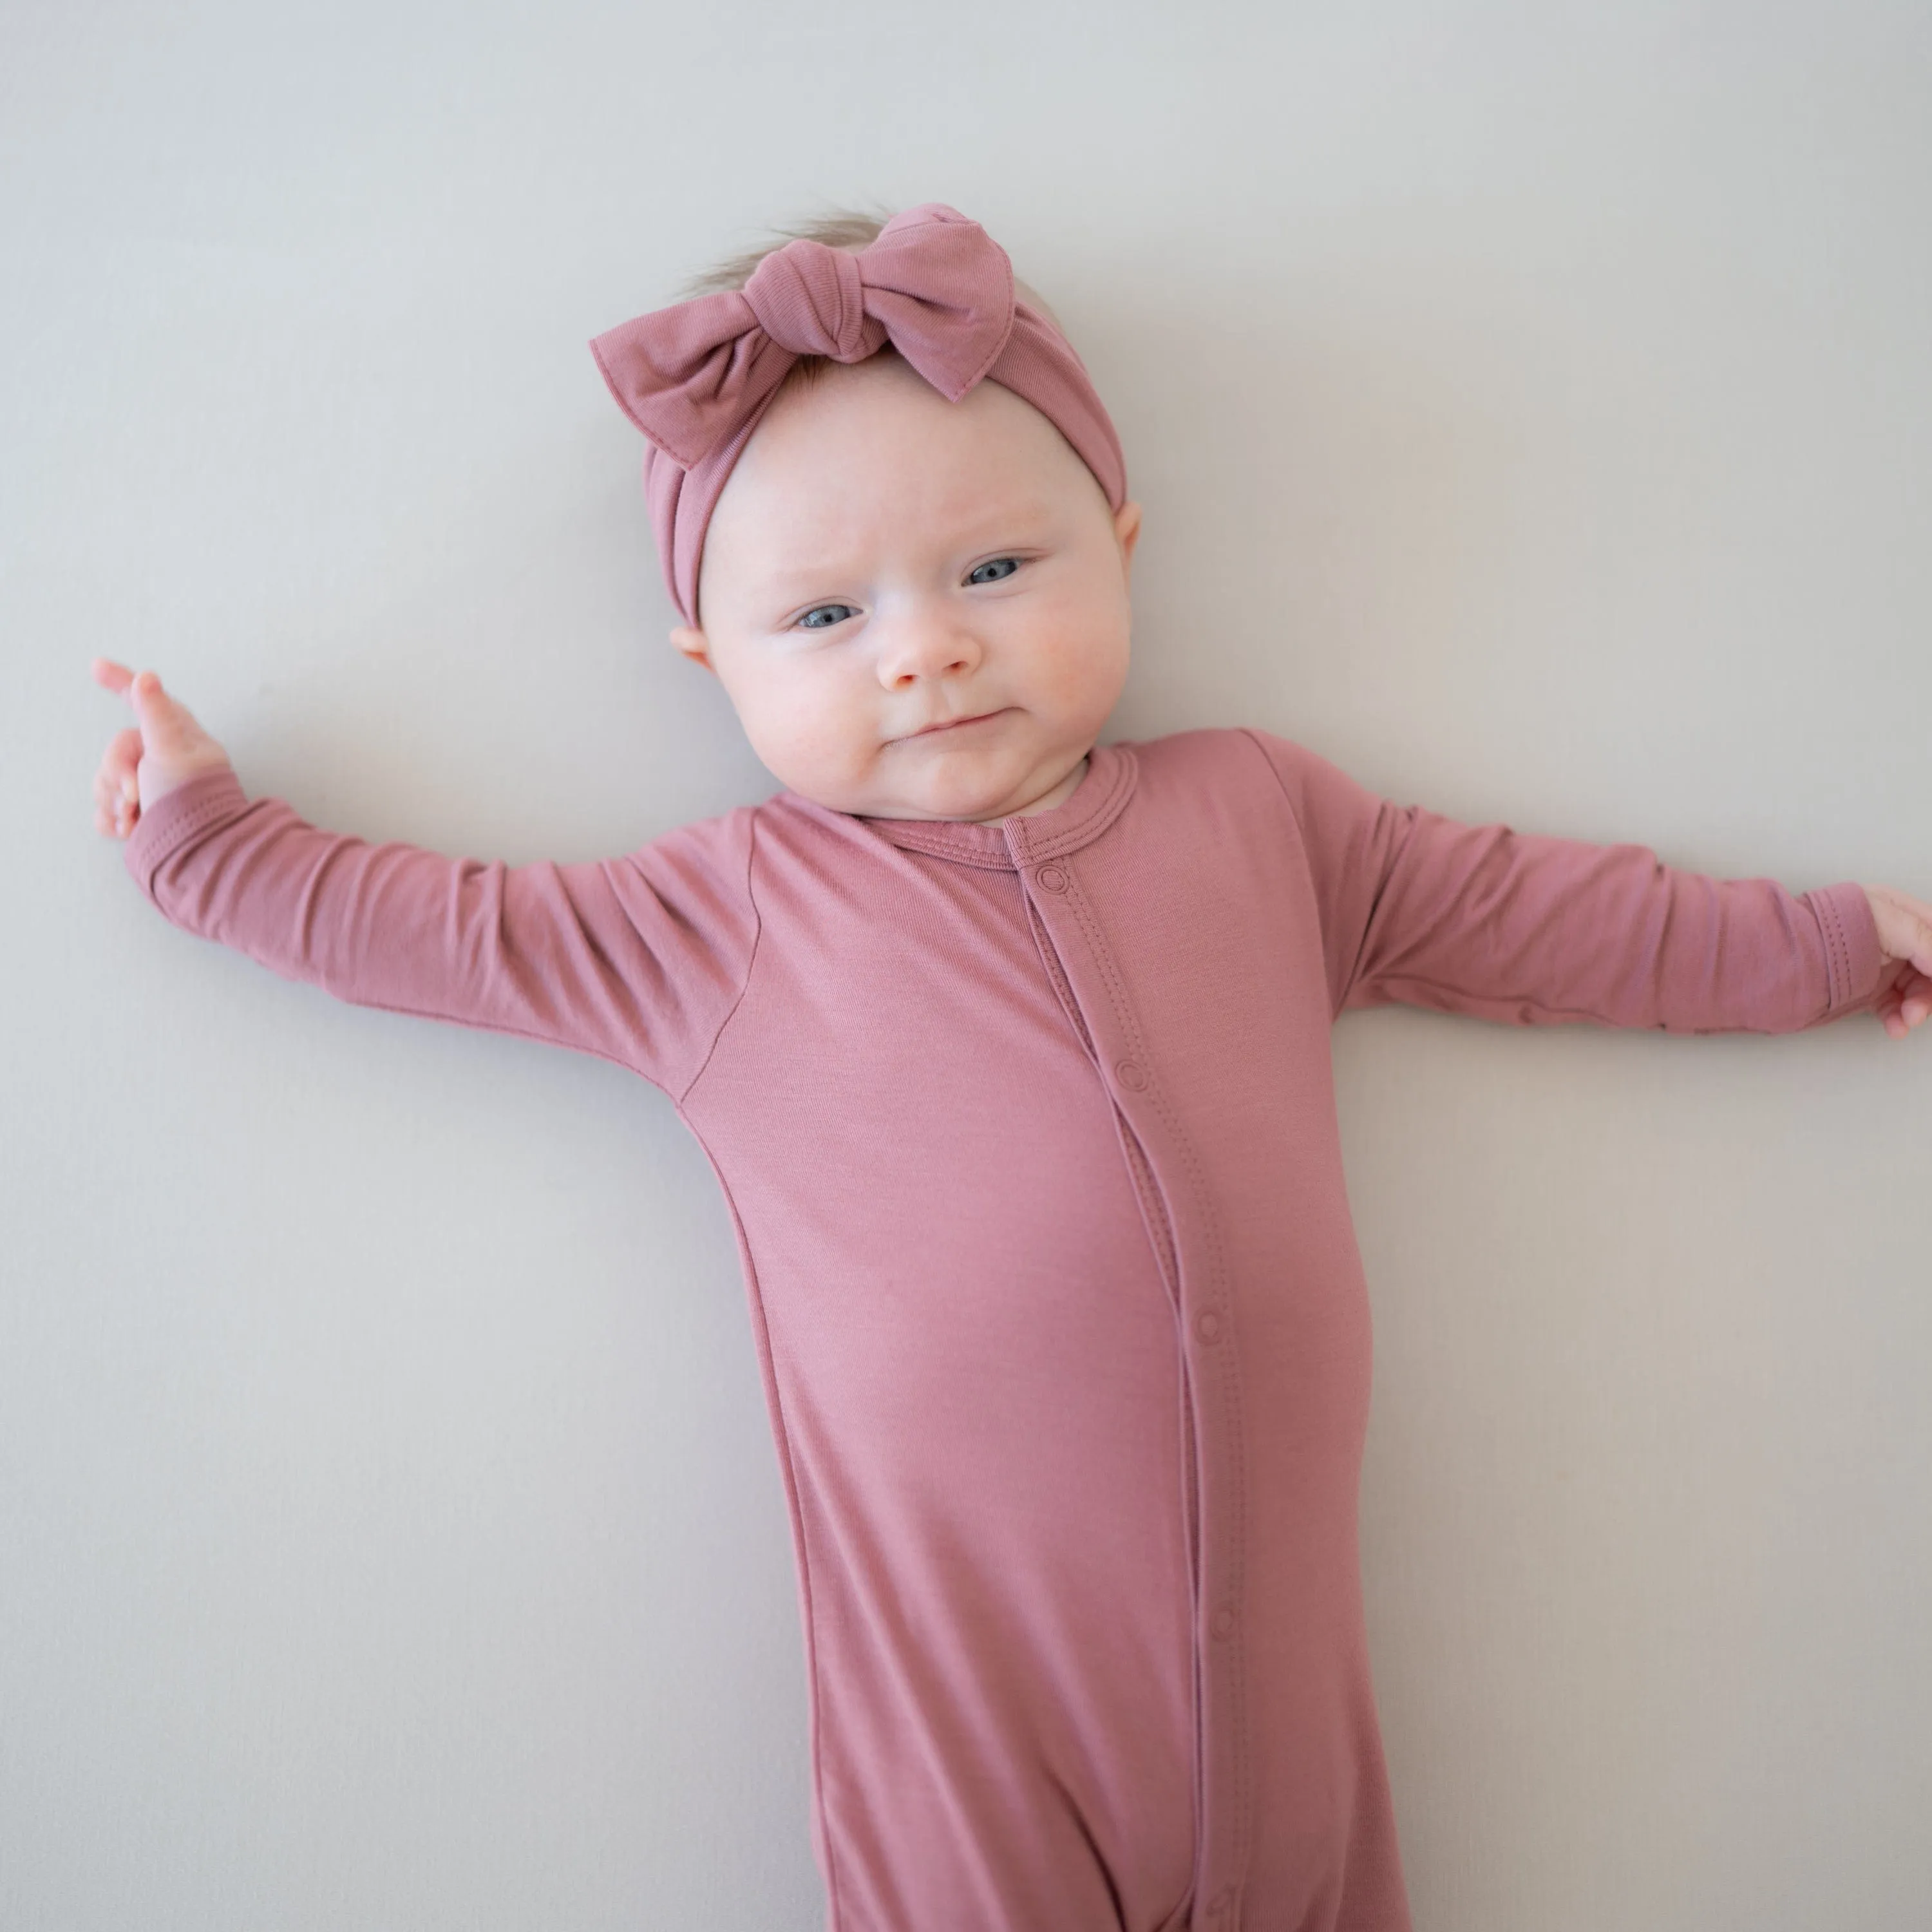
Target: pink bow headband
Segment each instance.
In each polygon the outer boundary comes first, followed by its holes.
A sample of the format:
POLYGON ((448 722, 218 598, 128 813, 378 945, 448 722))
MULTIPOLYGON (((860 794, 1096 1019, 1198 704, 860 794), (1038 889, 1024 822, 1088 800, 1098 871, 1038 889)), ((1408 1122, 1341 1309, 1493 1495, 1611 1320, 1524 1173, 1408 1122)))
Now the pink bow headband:
POLYGON ((764 257, 742 290, 701 296, 645 314, 596 338, 590 345, 615 399, 647 439, 643 477, 663 570, 674 602, 688 625, 697 626, 698 570, 706 529, 727 479, 790 368, 803 355, 857 363, 890 343, 923 379, 956 403, 987 377, 1016 393, 1051 420, 1094 473, 1114 511, 1126 500, 1124 458, 1112 424, 1072 346, 1042 314, 1016 298, 1010 259, 982 226, 943 203, 925 203, 898 214, 857 254, 798 238, 764 257))

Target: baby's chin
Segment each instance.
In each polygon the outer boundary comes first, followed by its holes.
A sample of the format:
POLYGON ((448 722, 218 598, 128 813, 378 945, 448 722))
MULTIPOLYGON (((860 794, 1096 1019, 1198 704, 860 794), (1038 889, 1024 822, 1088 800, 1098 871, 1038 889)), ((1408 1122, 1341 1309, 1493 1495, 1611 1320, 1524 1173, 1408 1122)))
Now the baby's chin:
MULTIPOLYGON (((840 779, 821 773, 802 772, 783 781, 796 794, 828 808, 861 817, 942 820, 988 820, 1015 813, 1049 786, 1004 760, 969 759, 956 754, 936 754, 922 749, 914 754, 925 769, 910 768, 906 760, 898 771, 874 770, 862 780, 840 779)), ((878 761, 884 765, 895 761, 896 750, 878 761)))
POLYGON ((886 797, 854 808, 864 816, 992 822, 1034 808, 1071 775, 1072 765, 1063 769, 1058 764, 1048 769, 976 782, 968 774, 949 774, 920 785, 896 787, 886 797))

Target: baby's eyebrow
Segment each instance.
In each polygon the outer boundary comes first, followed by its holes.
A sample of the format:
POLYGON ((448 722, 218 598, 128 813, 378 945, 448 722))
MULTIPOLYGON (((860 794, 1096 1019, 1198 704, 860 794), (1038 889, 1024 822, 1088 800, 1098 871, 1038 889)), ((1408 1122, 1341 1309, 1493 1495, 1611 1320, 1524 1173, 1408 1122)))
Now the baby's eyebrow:
MULTIPOLYGON (((1065 527, 1061 506, 1052 500, 1030 494, 995 505, 964 507, 958 516, 942 520, 949 534, 943 548, 956 554, 962 562, 1000 555, 1004 546, 1017 550, 1036 550, 1052 545, 1065 527)), ((762 603, 788 608, 806 598, 834 596, 872 574, 875 560, 862 542, 845 554, 800 549, 790 554, 776 555, 768 550, 744 560, 744 580, 749 595, 762 603)))
MULTIPOLYGON (((752 582, 757 595, 782 602, 814 595, 832 586, 872 574, 872 565, 859 557, 828 556, 797 561, 760 560, 752 582)), ((1040 517, 1004 516, 982 525, 976 541, 963 541, 954 546, 961 559, 1000 554, 1003 544, 1016 550, 1039 549, 1049 536, 1040 517)))
POLYGON ((761 572, 752 580, 751 592, 760 602, 777 608, 788 608, 814 598, 826 598, 836 594, 836 586, 850 579, 836 565, 808 564, 794 568, 780 567, 761 572))

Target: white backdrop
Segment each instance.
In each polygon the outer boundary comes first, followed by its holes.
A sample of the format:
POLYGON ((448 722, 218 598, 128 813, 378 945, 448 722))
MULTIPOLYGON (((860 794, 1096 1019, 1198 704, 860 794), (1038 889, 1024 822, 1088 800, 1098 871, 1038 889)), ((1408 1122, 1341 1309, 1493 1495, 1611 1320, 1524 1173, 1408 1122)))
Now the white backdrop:
MULTIPOLYGON (((1109 736, 1246 722, 1296 736, 1391 796, 1803 889, 1850 878, 1931 895, 1932 16, 1916 3, 1086 6, 833 0, 826 7, 8 0, 0 23, 0 573, 7 1033, 0 1328, 0 1923, 13 1932, 813 1928, 802 1668, 784 1516, 728 1219, 704 1157, 656 1091, 602 1062, 339 1005, 166 927, 90 829, 88 780, 122 708, 86 681, 95 652, 157 667, 230 748, 245 782, 340 829, 514 860, 599 856, 771 790, 713 683, 674 655, 636 478, 639 449, 584 345, 774 221, 842 200, 948 200, 985 222, 1064 319, 1115 414, 1148 525, 1136 566, 1136 670, 1109 736)), ((1349 1015, 1336 1035, 1346 1149, 1376 1318, 1377 1378, 1363 1508, 1372 1654, 1418 1932, 1907 1932, 1931 1919, 1932 1036, 1895 1044, 1868 1018, 1782 1040, 1507 1028, 1404 1010, 1349 1015)))

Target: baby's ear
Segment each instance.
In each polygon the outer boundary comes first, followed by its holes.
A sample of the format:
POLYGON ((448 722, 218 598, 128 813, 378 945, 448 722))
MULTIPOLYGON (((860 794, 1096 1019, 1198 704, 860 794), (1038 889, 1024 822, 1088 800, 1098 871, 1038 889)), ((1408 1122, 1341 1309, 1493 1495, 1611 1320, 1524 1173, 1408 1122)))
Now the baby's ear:
POLYGON ((1141 506, 1136 502, 1130 501, 1124 503, 1114 518, 1114 526, 1122 550, 1124 562, 1130 565, 1141 529, 1142 517, 1141 506))
POLYGON ((670 640, 680 652, 716 674, 716 668, 711 661, 705 636, 701 630, 685 626, 676 626, 669 632, 670 640))

